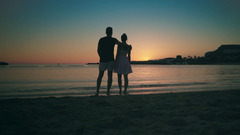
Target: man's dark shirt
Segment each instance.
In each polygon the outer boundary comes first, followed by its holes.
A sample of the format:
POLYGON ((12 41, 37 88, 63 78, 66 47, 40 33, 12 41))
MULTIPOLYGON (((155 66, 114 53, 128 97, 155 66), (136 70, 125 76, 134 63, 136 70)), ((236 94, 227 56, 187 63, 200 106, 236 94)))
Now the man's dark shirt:
POLYGON ((117 41, 117 39, 116 38, 108 37, 104 37, 100 39, 98 45, 98 53, 100 57, 100 62, 105 62, 114 61, 114 47, 117 41))

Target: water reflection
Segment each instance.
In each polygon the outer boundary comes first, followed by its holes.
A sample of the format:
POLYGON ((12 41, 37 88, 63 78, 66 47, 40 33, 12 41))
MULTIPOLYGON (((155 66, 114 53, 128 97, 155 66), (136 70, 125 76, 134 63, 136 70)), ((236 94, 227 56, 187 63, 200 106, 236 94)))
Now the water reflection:
MULTIPOLYGON (((240 88, 240 73, 239 69, 240 65, 132 65, 133 73, 129 75, 129 92, 132 93, 144 94, 151 93, 174 92, 219 90, 238 89, 240 88)), ((47 96, 86 95, 94 93, 96 88, 96 80, 98 72, 98 65, 94 65, 90 66, 66 66, 56 67, 50 66, 44 67, 35 66, 27 67, 8 67, 0 68, 0 94, 0 98, 4 97, 31 96, 47 96)), ((114 74, 113 79, 113 83, 111 93, 118 94, 117 74, 114 74)), ((106 93, 107 79, 107 75, 105 74, 103 78, 100 94, 106 93)))

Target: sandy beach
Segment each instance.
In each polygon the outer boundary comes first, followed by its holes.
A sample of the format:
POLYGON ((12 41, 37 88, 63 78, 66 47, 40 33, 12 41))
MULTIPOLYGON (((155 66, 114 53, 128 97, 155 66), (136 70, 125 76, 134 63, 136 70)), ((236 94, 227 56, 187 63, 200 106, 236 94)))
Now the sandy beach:
POLYGON ((14 134, 21 135, 31 134, 38 135, 54 135, 65 134, 69 135, 90 134, 112 135, 125 134, 133 135, 162 134, 169 134, 186 135, 190 134, 205 135, 227 135, 240 134, 240 91, 237 90, 233 91, 222 91, 200 92, 178 93, 158 94, 148 95, 106 96, 92 97, 74 97, 52 98, 22 99, 0 99, 0 135, 7 135, 14 134))

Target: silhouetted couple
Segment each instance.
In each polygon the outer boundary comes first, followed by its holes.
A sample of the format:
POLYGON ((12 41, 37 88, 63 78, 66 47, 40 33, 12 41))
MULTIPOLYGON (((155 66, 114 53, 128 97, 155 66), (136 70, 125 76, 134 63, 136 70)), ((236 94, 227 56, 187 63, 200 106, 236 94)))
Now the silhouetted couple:
POLYGON ((106 69, 108 72, 108 77, 107 94, 109 97, 112 83, 112 79, 113 71, 118 74, 118 79, 119 93, 121 96, 122 92, 122 76, 124 76, 125 85, 124 86, 124 90, 123 94, 129 94, 127 93, 128 83, 128 74, 133 72, 130 63, 132 46, 126 43, 127 39, 127 35, 125 34, 124 33, 121 37, 121 41, 123 42, 119 42, 116 38, 113 38, 112 35, 113 31, 111 27, 107 27, 106 32, 107 36, 100 39, 98 45, 98 54, 100 58, 99 69, 99 74, 97 80, 97 85, 96 96, 100 95, 99 94, 99 91, 104 73, 106 69), (116 58, 116 62, 114 59, 114 48, 116 44, 118 45, 116 58))

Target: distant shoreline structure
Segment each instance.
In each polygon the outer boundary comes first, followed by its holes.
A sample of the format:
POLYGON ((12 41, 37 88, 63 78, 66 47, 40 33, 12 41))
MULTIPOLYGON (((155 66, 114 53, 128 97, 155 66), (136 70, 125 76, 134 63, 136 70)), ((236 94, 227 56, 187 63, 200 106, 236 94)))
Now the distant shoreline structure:
MULTIPOLYGON (((176 58, 171 58, 173 57, 168 58, 152 60, 144 61, 131 61, 131 64, 138 64, 163 65, 231 65, 240 65, 240 45, 234 44, 228 44, 226 45, 222 45, 217 49, 214 51, 210 51, 205 53, 205 56, 201 57, 197 56, 191 57, 193 56, 184 57, 184 59, 181 55, 177 55, 176 58)), ((100 63, 87 63, 87 65, 98 64, 100 63)))
MULTIPOLYGON (((158 62, 142 61, 132 61, 131 64, 136 65, 240 65, 240 62, 236 63, 238 62, 220 62, 222 63, 217 62, 199 63, 162 63, 158 62)), ((88 63, 85 65, 97 65, 100 63, 88 63)))
POLYGON ((5 62, 0 62, 0 65, 9 65, 9 63, 5 62))
POLYGON ((87 63, 87 65, 95 65, 100 63, 87 63))

